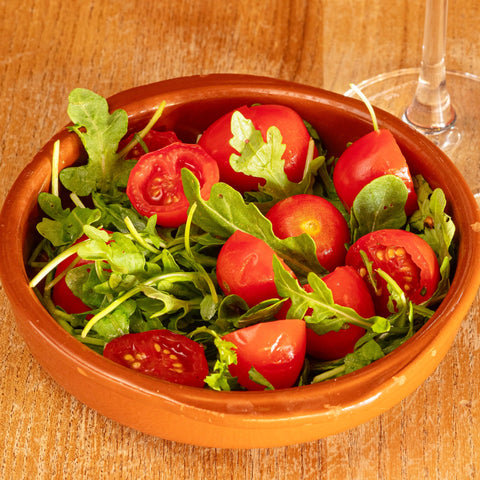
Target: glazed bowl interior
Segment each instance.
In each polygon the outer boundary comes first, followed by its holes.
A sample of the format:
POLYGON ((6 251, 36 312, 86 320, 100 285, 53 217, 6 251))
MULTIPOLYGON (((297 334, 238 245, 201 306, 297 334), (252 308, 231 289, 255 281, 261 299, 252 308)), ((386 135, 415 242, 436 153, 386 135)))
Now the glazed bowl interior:
MULTIPOLYGON (((441 187, 445 193, 451 214, 456 224, 457 262, 451 288, 435 314, 419 332, 392 353, 370 365, 343 377, 318 384, 269 392, 218 392, 173 384, 145 376, 113 363, 92 351, 67 333, 51 318, 29 286, 25 263, 31 249, 39 214, 36 201, 39 192, 49 188, 51 155, 54 141, 60 139, 61 167, 72 165, 82 154, 82 147, 76 135, 63 129, 47 143, 23 171, 7 196, 1 215, 0 272, 2 283, 13 310, 19 331, 34 356, 52 377, 70 393, 102 414, 138 430, 167 439, 204 446, 245 448, 278 446, 313 440, 345 430, 368 420, 390 408, 418 387, 435 369, 450 347, 462 320, 470 308, 480 283, 479 255, 480 247, 479 233, 472 226, 479 222, 478 208, 465 182, 450 160, 430 142, 397 119, 384 112, 377 111, 380 127, 390 129, 396 138, 414 174, 421 173, 433 187, 441 187)), ((362 102, 316 88, 269 78, 238 75, 211 75, 175 79, 135 88, 109 98, 110 109, 123 108, 128 112, 131 128, 144 127, 162 101, 166 101, 166 108, 156 127, 176 131, 181 140, 192 142, 216 118, 236 107, 253 103, 276 103, 290 106, 317 129, 331 155, 339 155, 349 142, 372 130, 371 117, 362 102)))

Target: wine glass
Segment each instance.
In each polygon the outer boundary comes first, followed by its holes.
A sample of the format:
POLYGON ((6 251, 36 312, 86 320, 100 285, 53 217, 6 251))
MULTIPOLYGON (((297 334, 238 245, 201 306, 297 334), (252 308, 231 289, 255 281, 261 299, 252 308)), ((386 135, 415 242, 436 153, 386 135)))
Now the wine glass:
MULTIPOLYGON (((466 180, 478 202, 480 202, 480 168, 476 168, 480 159, 480 134, 478 126, 480 125, 480 108, 474 108, 480 100, 480 77, 469 73, 463 73, 447 70, 445 65, 448 0, 426 0, 425 20, 421 66, 417 68, 407 68, 380 75, 364 81, 357 86, 373 105, 400 117, 408 124, 425 135, 451 158, 466 180)), ((352 97, 356 95, 354 87, 344 94, 352 97)))

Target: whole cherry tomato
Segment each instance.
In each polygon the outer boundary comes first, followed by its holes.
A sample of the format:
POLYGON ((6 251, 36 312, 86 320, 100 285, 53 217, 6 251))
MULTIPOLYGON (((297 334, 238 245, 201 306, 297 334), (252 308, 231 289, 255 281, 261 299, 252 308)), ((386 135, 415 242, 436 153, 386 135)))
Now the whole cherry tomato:
MULTIPOLYGON (((219 286, 226 295, 233 294, 240 296, 251 307, 265 300, 279 297, 274 281, 273 258, 275 254, 272 248, 262 240, 241 231, 236 231, 227 240, 220 250, 217 261, 216 275, 219 286)), ((281 261, 285 268, 293 275, 292 271, 281 261)))
MULTIPOLYGON (((374 304, 369 291, 365 283, 355 269, 349 266, 339 266, 334 271, 321 278, 332 292, 334 302, 339 305, 352 308, 361 316, 365 318, 369 318, 375 315, 375 311, 374 304)), ((332 360, 344 357, 346 355, 353 352, 355 344, 365 333, 364 329, 356 325, 345 323, 343 327, 338 331, 331 331, 321 335, 315 333, 312 329, 307 327, 307 353, 316 358, 322 360, 332 360)), ((305 290, 312 291, 310 286, 306 285, 305 290)))
POLYGON ((159 150, 151 152, 142 156, 132 170, 129 177, 126 192, 134 208, 141 214, 148 217, 157 214, 157 224, 166 227, 177 227, 186 222, 189 203, 184 193, 180 171, 184 168, 190 169, 200 182, 202 198, 208 199, 211 188, 219 179, 218 163, 199 145, 178 142, 169 145, 159 150))
POLYGON ((256 370, 277 389, 290 387, 294 385, 302 369, 305 357, 306 339, 306 329, 304 320, 277 320, 271 322, 261 323, 240 329, 225 335, 223 339, 233 343, 236 347, 237 363, 229 366, 229 370, 232 376, 238 377, 238 381, 241 385, 249 390, 263 390, 265 387, 249 379, 249 372, 252 367, 256 370))
POLYGON ((113 361, 129 368, 150 376, 157 377, 175 383, 196 387, 203 387, 205 378, 209 372, 203 346, 183 335, 164 329, 124 335, 116 338, 109 342, 105 347, 103 355, 113 361))
MULTIPOLYGON (((250 107, 244 106, 237 109, 244 117, 251 120, 255 128, 261 132, 265 141, 268 128, 275 125, 279 130, 286 148, 282 157, 285 162, 284 170, 289 180, 293 182, 300 182, 303 177, 310 138, 309 134, 302 119, 295 111, 288 107, 280 105, 255 105, 250 107)), ((231 126, 232 111, 218 119, 205 130, 198 142, 217 162, 220 170, 220 180, 230 185, 241 192, 258 190, 258 184, 262 184, 265 180, 234 171, 230 164, 230 155, 239 153, 228 143, 232 137, 231 126)))
POLYGON ((276 236, 282 239, 306 233, 312 237, 315 243, 317 256, 321 265, 329 271, 344 263, 346 252, 346 246, 350 240, 350 231, 346 221, 338 209, 328 201, 316 195, 300 194, 282 200, 274 205, 265 216, 272 222, 273 230, 276 236))
MULTIPOLYGON (((140 143, 138 143, 128 152, 127 157, 129 159, 138 159, 146 153, 147 153, 158 150, 166 146, 179 141, 179 140, 175 132, 171 131, 165 131, 149 130, 142 140, 145 144, 149 152, 146 152, 140 143)), ((119 146, 119 150, 122 150, 134 137, 134 132, 120 142, 119 146)))
POLYGON ((385 316, 390 313, 387 306, 389 294, 385 280, 375 272, 380 269, 390 275, 403 290, 407 298, 416 304, 424 303, 432 296, 436 289, 440 278, 438 261, 433 250, 427 242, 420 237, 408 231, 393 229, 385 229, 372 232, 362 237, 351 246, 346 255, 346 264, 353 266, 365 280, 372 294, 377 314, 385 316), (360 252, 364 252, 369 262, 372 262, 374 284, 373 286, 360 252))
MULTIPOLYGON (((68 313, 73 314, 80 313, 84 313, 91 310, 82 300, 75 295, 67 285, 65 275, 63 275, 61 279, 57 281, 52 290, 52 299, 55 304, 60 307, 68 313)), ((94 264, 94 261, 81 259, 76 254, 71 257, 66 259, 57 266, 55 272, 55 278, 59 277, 74 261, 75 263, 75 267, 79 267, 83 265, 94 264)), ((87 235, 82 235, 74 244, 79 243, 88 239, 87 235)))
POLYGON ((407 187, 408 195, 404 213, 408 216, 418 209, 417 198, 414 188, 412 178, 405 158, 390 130, 381 129, 373 131, 354 142, 345 150, 339 158, 333 173, 333 182, 339 197, 347 209, 350 210, 356 197, 361 190, 374 179, 386 175, 394 175, 400 178, 407 187))

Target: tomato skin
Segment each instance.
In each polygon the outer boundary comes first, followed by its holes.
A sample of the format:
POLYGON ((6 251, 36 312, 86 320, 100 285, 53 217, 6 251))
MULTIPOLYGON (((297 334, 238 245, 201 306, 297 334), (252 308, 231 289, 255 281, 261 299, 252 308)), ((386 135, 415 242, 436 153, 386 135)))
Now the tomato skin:
POLYGON ((166 330, 152 330, 139 333, 131 333, 116 338, 106 344, 103 355, 115 362, 144 374, 179 384, 197 387, 203 387, 205 378, 209 372, 208 366, 203 347, 198 343, 185 336, 165 329, 166 330))
MULTIPOLYGON (((92 309, 84 303, 71 291, 67 284, 64 275, 54 286, 52 290, 52 300, 56 306, 60 307, 68 313, 73 314, 84 313, 92 309)), ((55 277, 56 278, 69 267, 72 262, 78 257, 75 254, 73 257, 65 260, 56 267, 55 277)), ((94 262, 81 259, 76 263, 76 266, 80 266, 88 264, 93 264, 94 262)))
POLYGON ((346 252, 346 246, 350 241, 350 231, 346 221, 338 209, 327 200, 316 195, 300 194, 282 200, 273 206, 265 216, 271 221, 275 235, 282 239, 299 235, 304 232, 308 234, 315 240, 317 256, 320 264, 329 271, 344 263, 346 252))
MULTIPOLYGON (((217 260, 216 276, 219 286, 226 295, 233 294, 237 295, 244 299, 248 306, 252 307, 265 300, 279 297, 274 281, 273 261, 274 251, 262 240, 241 231, 236 231, 227 240, 220 250, 217 260)), ((280 260, 286 269, 293 275, 292 271, 280 260)))
MULTIPOLYGON (((165 131, 149 130, 143 138, 143 141, 147 147, 149 152, 155 151, 173 143, 180 142, 175 132, 171 131, 165 131)), ((138 159, 146 153, 140 143, 137 143, 127 154, 126 158, 131 159, 138 159)), ((133 132, 122 140, 119 145, 119 150, 121 150, 133 139, 135 134, 133 132)))
POLYGON ((219 179, 218 167, 214 159, 199 145, 178 142, 169 145, 159 150, 151 152, 142 156, 132 170, 129 177, 126 192, 133 206, 141 214, 148 217, 157 214, 157 224, 166 227, 177 227, 186 222, 189 203, 184 193, 181 177, 181 168, 187 168, 192 171, 200 183, 202 198, 208 199, 211 188, 219 179))
POLYGON ((266 140, 266 134, 269 127, 276 126, 282 135, 282 143, 286 145, 286 149, 282 157, 285 162, 284 170, 289 180, 293 182, 300 182, 303 177, 307 155, 310 136, 301 117, 291 108, 281 105, 256 105, 249 107, 243 106, 221 117, 208 127, 197 142, 218 162, 221 180, 241 192, 258 190, 258 184, 265 181, 257 177, 249 176, 234 170, 229 163, 230 155, 239 153, 228 143, 232 137, 231 128, 231 118, 234 111, 238 111, 246 118, 252 120, 254 127, 261 132, 264 140, 266 140))
MULTIPOLYGON (((334 271, 321 278, 332 292, 334 302, 339 305, 349 307, 356 311, 362 318, 369 318, 375 315, 375 311, 374 304, 369 291, 364 281, 353 267, 349 266, 339 266, 334 271)), ((353 352, 355 344, 364 334, 366 330, 356 325, 350 324, 346 324, 338 331, 331 331, 321 335, 315 333, 312 329, 307 326, 307 354, 324 361, 332 360, 344 357, 346 355, 353 352)), ((305 288, 308 292, 312 290, 310 286, 306 284, 305 288)))
POLYGON ((385 316, 390 313, 387 307, 387 303, 389 296, 386 283, 379 275, 375 276, 380 292, 375 293, 366 273, 366 269, 360 254, 362 250, 371 262, 373 270, 381 269, 393 278, 404 291, 406 296, 415 304, 419 304, 429 299, 436 290, 440 277, 438 261, 433 250, 427 242, 412 232, 394 229, 373 231, 362 237, 351 246, 346 255, 346 264, 355 268, 365 280, 372 294, 377 314, 385 316))
POLYGON ((273 385, 275 389, 286 388, 293 386, 301 371, 304 363, 306 344, 306 329, 304 320, 279 320, 257 324, 234 331, 224 336, 224 340, 234 343, 236 347, 237 363, 229 366, 229 370, 233 377, 237 377, 240 384, 249 390, 264 390, 264 386, 258 384, 250 379, 248 372, 253 367, 260 373, 273 385))
POLYGON ((417 198, 414 188, 412 178, 406 161, 395 139, 390 131, 385 129, 381 129, 377 131, 373 131, 354 142, 347 148, 339 158, 333 172, 333 181, 338 195, 345 207, 350 210, 356 197, 362 188, 376 178, 386 175, 396 175, 403 181, 407 188, 408 194, 405 210, 406 215, 409 216, 418 209, 417 198))

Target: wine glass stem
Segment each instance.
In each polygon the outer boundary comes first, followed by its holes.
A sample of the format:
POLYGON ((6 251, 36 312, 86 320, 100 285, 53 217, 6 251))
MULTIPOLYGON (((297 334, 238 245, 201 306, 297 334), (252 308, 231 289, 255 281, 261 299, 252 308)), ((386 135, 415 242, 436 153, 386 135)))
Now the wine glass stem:
POLYGON ((416 128, 432 132, 438 132, 447 129, 453 125, 456 116, 447 90, 445 61, 446 49, 446 37, 448 0, 426 0, 425 20, 421 67, 415 95, 411 103, 407 108, 404 116, 405 120, 416 128))

